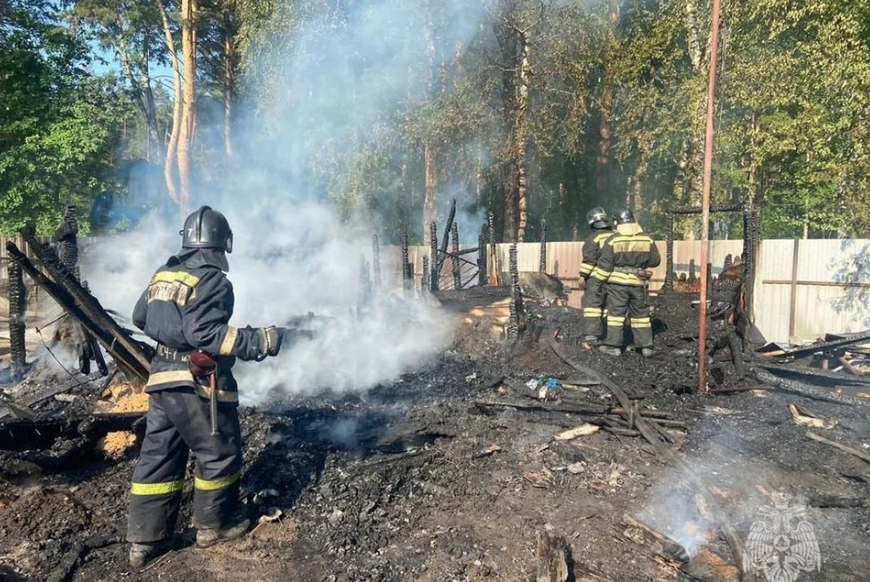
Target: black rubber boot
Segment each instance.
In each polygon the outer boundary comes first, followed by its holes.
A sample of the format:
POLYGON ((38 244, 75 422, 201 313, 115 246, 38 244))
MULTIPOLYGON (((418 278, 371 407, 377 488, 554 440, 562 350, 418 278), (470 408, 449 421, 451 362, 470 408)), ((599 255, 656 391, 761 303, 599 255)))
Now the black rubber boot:
POLYGON ((144 543, 131 543, 128 556, 129 566, 134 569, 142 569, 147 563, 170 549, 170 543, 166 540, 144 543))
POLYGON ((209 547, 219 542, 237 540, 243 537, 247 532, 250 526, 250 519, 245 519, 234 525, 225 527, 220 529, 212 528, 202 528, 198 529, 196 537, 196 545, 201 548, 209 547))
POLYGON ((620 356, 621 352, 620 348, 603 345, 599 347, 599 351, 604 354, 610 356, 620 356))

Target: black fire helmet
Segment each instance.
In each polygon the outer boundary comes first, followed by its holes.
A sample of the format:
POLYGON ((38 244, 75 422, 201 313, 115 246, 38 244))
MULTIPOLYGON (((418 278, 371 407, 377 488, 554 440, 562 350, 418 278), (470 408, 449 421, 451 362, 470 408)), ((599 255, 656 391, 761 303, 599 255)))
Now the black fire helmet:
POLYGON ((621 224, 632 223, 636 222, 633 212, 630 209, 624 208, 619 210, 614 214, 613 219, 615 224, 621 224))
POLYGON ((586 214, 587 221, 592 229, 608 228, 610 225, 608 221, 608 217, 606 211, 600 207, 594 207, 586 214))
POLYGON ((186 249, 217 249, 232 253, 233 234, 228 222, 224 215, 208 206, 202 206, 195 212, 191 214, 186 218, 183 229, 179 232, 183 237, 182 247, 186 249))

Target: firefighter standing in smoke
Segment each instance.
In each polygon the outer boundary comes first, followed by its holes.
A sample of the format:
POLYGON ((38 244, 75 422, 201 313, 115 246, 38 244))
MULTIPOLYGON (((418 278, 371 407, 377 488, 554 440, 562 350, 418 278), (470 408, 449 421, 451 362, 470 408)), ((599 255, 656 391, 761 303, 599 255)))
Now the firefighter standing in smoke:
POLYGON ((243 537, 250 522, 235 515, 242 463, 237 384, 231 372, 235 359, 258 360, 277 355, 288 331, 273 327, 240 329, 228 325, 234 306, 233 288, 225 274, 229 269, 226 254, 232 252, 232 233, 225 217, 205 205, 185 219, 182 250, 157 271, 134 309, 133 322, 158 344, 146 390, 150 397, 146 432, 132 481, 127 540, 131 543, 129 557, 131 567, 142 567, 149 559, 168 549, 175 530, 189 450, 196 456, 193 510, 197 546, 206 547, 219 541, 243 537), (211 369, 197 368, 203 357, 215 364, 211 369), (211 390, 215 390, 217 409, 210 407, 211 390))
POLYGON ((589 343, 598 341, 603 339, 605 334, 604 317, 604 310, 606 298, 606 290, 605 283, 609 274, 598 267, 602 244, 614 233, 604 208, 596 207, 587 212, 587 221, 592 230, 591 234, 587 237, 582 248, 582 261, 580 269, 580 289, 585 291, 580 301, 583 313, 583 341, 589 343))
POLYGON ((646 357, 653 355, 653 337, 649 306, 647 302, 647 289, 651 272, 647 269, 656 267, 662 262, 658 250, 651 238, 643 232, 630 210, 623 209, 613 216, 617 231, 606 240, 601 250, 598 268, 609 273, 607 280, 607 333, 604 345, 599 348, 605 354, 619 356, 624 343, 624 326, 627 316, 633 333, 635 347, 646 357))

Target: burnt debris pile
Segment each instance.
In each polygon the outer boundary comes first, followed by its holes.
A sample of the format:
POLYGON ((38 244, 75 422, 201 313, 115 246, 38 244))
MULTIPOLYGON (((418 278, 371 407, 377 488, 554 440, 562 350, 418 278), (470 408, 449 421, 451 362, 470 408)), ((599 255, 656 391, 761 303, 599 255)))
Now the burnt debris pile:
MULTIPOLYGON (((615 358, 584 344, 579 313, 565 305, 565 287, 546 272, 546 243, 532 271, 519 271, 516 246, 500 257, 487 224, 468 253, 452 221, 445 229, 433 224, 430 254, 420 273, 406 241, 400 249, 402 292, 438 302, 458 319, 454 345, 427 363, 363 393, 298 395, 281 400, 280 408, 241 410, 245 465, 242 481, 243 508, 256 525, 245 539, 204 551, 191 549, 190 484, 186 488, 175 550, 144 572, 129 572, 123 540, 128 490, 148 402, 141 390, 151 354, 108 314, 53 249, 25 233, 29 256, 13 244, 8 251, 23 275, 55 299, 76 326, 107 355, 108 378, 98 373, 49 375, 36 366, 21 370, 25 390, 1 402, 0 435, 0 573, 26 580, 82 581, 123 577, 133 580, 181 580, 219 567, 227 580, 314 580, 392 582, 408 580, 604 580, 634 582, 664 576, 676 580, 751 580, 760 571, 745 547, 750 530, 768 505, 778 507, 773 491, 789 491, 809 507, 829 579, 859 571, 870 525, 866 501, 869 458, 861 444, 870 440, 866 419, 870 333, 828 336, 810 347, 759 345, 747 315, 743 258, 731 257, 709 289, 707 392, 698 393, 698 293, 689 283, 651 296, 656 354, 648 359, 630 350, 615 358)), ((376 236, 370 257, 359 260, 360 311, 390 283, 376 236)))

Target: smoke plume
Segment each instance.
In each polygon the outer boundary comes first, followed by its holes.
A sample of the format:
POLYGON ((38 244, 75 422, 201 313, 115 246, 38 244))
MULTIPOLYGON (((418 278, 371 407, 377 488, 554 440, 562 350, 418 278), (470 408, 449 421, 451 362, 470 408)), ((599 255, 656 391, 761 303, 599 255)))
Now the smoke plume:
MULTIPOLYGON (((236 369, 244 402, 257 404, 284 394, 362 390, 391 379, 427 360, 450 343, 451 331, 442 313, 425 300, 401 297, 397 249, 382 249, 381 264, 385 282, 363 314, 356 314, 361 256, 371 263, 371 236, 389 225, 371 225, 363 200, 402 198, 398 186, 386 192, 360 192, 358 176, 367 170, 366 159, 383 139, 394 139, 401 128, 400 104, 426 92, 433 66, 477 31, 484 13, 480 3, 454 0, 433 3, 390 0, 333 3, 311 0, 278 9, 260 44, 250 52, 259 57, 248 65, 248 93, 257 99, 241 109, 244 122, 234 141, 234 155, 225 163, 221 156, 201 165, 194 205, 207 204, 227 215, 234 232, 234 251, 228 258, 237 302, 232 325, 281 325, 292 317, 309 313, 332 316, 315 341, 299 344, 260 364, 240 364, 236 369), (430 5, 447 14, 452 26, 433 37, 435 60, 425 33, 430 5)), ((137 230, 99 243, 84 256, 83 273, 104 305, 127 316, 153 273, 181 245, 178 233, 183 217, 168 222, 163 211, 145 220, 137 230)))

